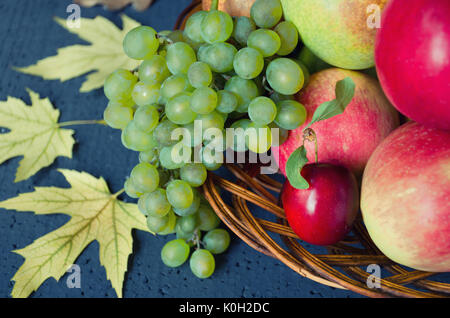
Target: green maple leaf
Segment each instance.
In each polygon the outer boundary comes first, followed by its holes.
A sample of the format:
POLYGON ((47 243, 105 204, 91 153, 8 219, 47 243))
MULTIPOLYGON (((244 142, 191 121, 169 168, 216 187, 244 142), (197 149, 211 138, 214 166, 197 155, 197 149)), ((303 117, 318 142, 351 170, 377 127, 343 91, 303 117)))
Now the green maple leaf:
POLYGON ((0 127, 8 128, 11 132, 0 134, 0 164, 13 157, 21 156, 25 157, 20 162, 16 175, 15 181, 18 182, 26 179, 33 175, 42 168, 49 165, 59 156, 72 157, 72 149, 75 142, 72 136, 75 131, 68 129, 61 129, 58 123, 60 112, 55 109, 47 98, 41 100, 38 94, 28 89, 31 100, 31 106, 27 106, 22 100, 15 98, 9 96, 5 102, 0 102, 0 127))
POLYGON ((39 61, 34 65, 15 69, 21 72, 42 77, 45 79, 53 80, 58 79, 63 82, 85 74, 89 72, 94 71, 87 76, 87 80, 83 83, 80 92, 87 92, 102 87, 107 76, 119 68, 130 69, 134 69, 139 65, 140 61, 133 60, 126 56, 123 50, 123 39, 130 30, 141 24, 122 14, 123 27, 122 31, 106 18, 99 16, 93 19, 83 18, 80 19, 80 28, 69 28, 66 24, 66 20, 59 18, 55 18, 56 22, 70 32, 76 34, 82 39, 92 44, 90 45, 74 45, 58 49, 57 55, 49 57, 39 61))
POLYGON ((87 245, 96 239, 100 246, 100 262, 105 267, 107 276, 118 296, 122 298, 122 288, 127 265, 128 257, 132 251, 132 229, 138 229, 148 231, 145 216, 139 212, 137 205, 121 201, 117 198, 120 193, 111 194, 103 177, 98 179, 87 173, 70 170, 59 170, 70 184, 72 188, 37 187, 34 192, 23 194, 0 203, 0 208, 11 209, 19 211, 33 211, 37 214, 65 214, 71 216, 70 220, 58 229, 39 238, 25 248, 14 251, 24 257, 25 261, 16 273, 12 279, 15 283, 12 293, 12 297, 27 297, 41 285, 47 278, 54 277, 57 281, 64 275, 87 245))

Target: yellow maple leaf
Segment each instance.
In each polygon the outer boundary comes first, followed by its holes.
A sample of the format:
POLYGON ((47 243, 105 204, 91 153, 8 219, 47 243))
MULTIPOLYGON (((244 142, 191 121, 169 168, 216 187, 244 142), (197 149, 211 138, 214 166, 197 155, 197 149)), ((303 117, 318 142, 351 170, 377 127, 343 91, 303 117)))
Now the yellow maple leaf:
POLYGON ((102 16, 98 16, 93 19, 85 18, 80 18, 80 28, 69 28, 66 24, 66 20, 59 18, 55 18, 56 22, 70 32, 76 34, 82 39, 92 44, 90 45, 74 45, 58 49, 57 55, 45 58, 30 66, 16 69, 21 72, 38 76, 51 80, 58 79, 63 82, 70 79, 80 76, 92 71, 80 88, 80 92, 87 92, 102 87, 107 76, 117 69, 122 68, 131 70, 136 68, 140 62, 129 58, 123 51, 123 39, 130 30, 140 25, 138 22, 122 14, 123 29, 121 30, 115 26, 112 22, 102 16))
POLYGON ((61 213, 71 216, 70 220, 58 229, 39 238, 25 248, 14 251, 24 257, 25 261, 16 273, 12 279, 15 283, 12 293, 12 297, 27 297, 34 291, 47 279, 53 277, 58 281, 74 263, 79 254, 94 240, 98 241, 100 248, 100 262, 105 267, 107 276, 118 296, 122 298, 122 288, 127 265, 128 257, 132 251, 132 229, 138 229, 148 231, 145 216, 140 213, 136 204, 128 203, 118 200, 119 193, 111 194, 106 183, 103 178, 96 178, 87 173, 61 169, 59 170, 70 184, 72 188, 36 187, 34 192, 26 193, 0 203, 0 208, 11 209, 19 211, 32 211, 38 214, 57 214, 61 213))
POLYGON ((19 156, 24 156, 18 167, 15 180, 16 182, 24 180, 33 175, 42 168, 49 165, 59 156, 72 157, 72 149, 75 142, 72 136, 75 131, 68 129, 61 129, 58 120, 60 114, 58 110, 53 107, 48 98, 40 99, 38 94, 28 89, 31 100, 31 106, 27 106, 22 100, 12 97, 8 97, 6 101, 0 103, 0 127, 8 128, 10 132, 0 134, 0 164, 9 159, 19 156))

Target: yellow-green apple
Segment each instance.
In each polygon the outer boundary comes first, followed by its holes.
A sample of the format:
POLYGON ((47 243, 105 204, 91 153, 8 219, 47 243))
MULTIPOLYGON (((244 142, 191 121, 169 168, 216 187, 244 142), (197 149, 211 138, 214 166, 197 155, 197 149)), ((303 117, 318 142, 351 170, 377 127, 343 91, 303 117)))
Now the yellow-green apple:
MULTIPOLYGON (((285 166, 290 154, 303 144, 303 130, 312 118, 313 113, 320 104, 335 99, 335 90, 336 82, 349 76, 355 83, 355 93, 352 100, 343 113, 326 120, 320 121, 311 125, 317 136, 319 162, 332 163, 345 166, 351 170, 357 177, 361 177, 364 168, 371 154, 382 140, 400 124, 397 111, 392 107, 375 79, 359 72, 334 68, 330 68, 319 72, 312 75, 308 85, 296 95, 296 99, 306 107, 307 117, 305 124, 294 130, 289 131, 288 139, 278 147, 272 147, 272 152, 282 173, 285 174, 285 166)), ((305 145, 309 161, 313 163, 315 155, 314 143, 306 141, 305 145)))
POLYGON ((408 0, 405 8, 405 0, 392 0, 386 7, 381 20, 381 28, 377 33, 375 45, 375 57, 377 70, 381 85, 387 96, 396 108, 402 113, 415 121, 431 127, 450 130, 450 0, 408 0))
POLYGON ((337 67, 349 69, 366 69, 374 66, 374 45, 377 28, 377 21, 380 17, 387 0, 281 0, 285 19, 294 23, 298 30, 304 43, 313 53, 326 62, 337 67))
POLYGON ((386 256, 403 265, 420 270, 437 272, 450 271, 450 132, 427 127, 412 121, 398 128, 379 145, 371 157, 364 172, 362 185, 361 200, 361 209, 364 221, 370 236, 376 245, 386 256))

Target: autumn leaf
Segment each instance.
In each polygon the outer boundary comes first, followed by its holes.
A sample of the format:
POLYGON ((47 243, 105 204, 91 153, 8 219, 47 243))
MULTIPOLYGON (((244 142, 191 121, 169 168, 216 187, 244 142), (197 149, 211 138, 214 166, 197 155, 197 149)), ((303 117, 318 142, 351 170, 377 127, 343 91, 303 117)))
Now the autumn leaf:
POLYGON ((116 10, 121 9, 128 5, 132 3, 135 9, 139 11, 142 11, 146 9, 152 4, 153 0, 74 0, 74 2, 83 6, 87 7, 91 7, 99 4, 103 5, 109 10, 116 10))
POLYGON ((106 77, 118 68, 122 68, 131 70, 136 68, 140 62, 129 58, 123 51, 122 41, 127 32, 141 24, 124 15, 122 15, 123 27, 122 31, 106 18, 99 16, 93 19, 83 18, 80 19, 80 28, 69 28, 66 24, 66 20, 59 18, 55 18, 56 22, 70 32, 76 34, 82 39, 92 44, 90 45, 74 45, 58 49, 57 55, 49 57, 39 61, 34 65, 15 69, 21 72, 42 77, 49 80, 54 80, 58 79, 63 82, 85 74, 91 72, 80 88, 80 92, 87 92, 102 87, 106 77))
POLYGON ((72 158, 72 149, 75 142, 72 136, 75 131, 68 129, 61 129, 58 120, 60 114, 58 110, 53 107, 48 98, 40 99, 38 94, 28 89, 31 100, 31 106, 27 106, 22 100, 12 97, 8 97, 6 101, 0 103, 0 127, 9 128, 9 132, 0 134, 0 164, 11 158, 19 156, 24 156, 19 165, 16 175, 15 183, 26 179, 33 175, 42 168, 50 165, 54 161, 56 157, 61 156, 72 158))
POLYGON ((59 280, 73 264, 82 251, 94 240, 98 241, 100 247, 99 254, 101 264, 105 267, 107 276, 118 296, 122 298, 122 289, 128 258, 132 250, 133 239, 131 234, 132 228, 147 231, 145 215, 140 213, 136 204, 128 203, 118 200, 119 193, 111 194, 103 177, 98 179, 87 173, 70 170, 59 170, 70 184, 72 188, 37 187, 34 192, 22 194, 16 197, 0 202, 0 208, 22 211, 32 211, 38 214, 65 214, 71 216, 70 220, 58 229, 39 238, 25 248, 14 251, 26 259, 12 279, 15 283, 12 293, 12 297, 27 297, 34 291, 47 279, 51 277, 59 280))

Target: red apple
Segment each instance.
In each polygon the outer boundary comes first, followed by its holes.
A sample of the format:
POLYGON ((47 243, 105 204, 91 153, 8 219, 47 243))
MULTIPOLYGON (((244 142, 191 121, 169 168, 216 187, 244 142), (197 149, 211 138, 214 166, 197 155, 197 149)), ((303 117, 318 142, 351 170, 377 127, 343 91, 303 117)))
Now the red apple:
POLYGON ((295 189, 287 180, 282 191, 281 198, 288 222, 290 226, 300 239, 312 244, 321 245, 330 245, 339 242, 350 230, 353 222, 358 212, 359 204, 359 193, 357 181, 353 174, 345 167, 326 164, 309 164, 304 166, 301 172, 302 176, 307 180, 310 186, 309 189, 295 189))
MULTIPOLYGON (((304 125, 294 130, 290 131, 287 139, 280 147, 272 147, 272 151, 282 173, 285 174, 285 165, 291 153, 303 144, 303 130, 318 106, 324 102, 335 99, 335 90, 336 82, 348 76, 352 78, 356 85, 354 99, 345 109, 344 113, 323 121, 317 122, 311 126, 317 134, 319 162, 327 162, 346 166, 359 178, 362 174, 363 170, 370 156, 380 142, 393 130, 399 125, 398 114, 385 97, 377 81, 367 75, 354 71, 332 68, 315 73, 311 76, 309 84, 295 98, 306 107, 308 115, 304 125)), ((309 161, 314 163, 314 144, 307 141, 306 145, 309 161)))
POLYGON ((388 98, 398 110, 406 116, 425 125, 450 131, 450 0, 407 0, 391 0, 385 8, 381 20, 381 27, 377 33, 375 47, 375 58, 377 71, 380 82, 388 98))
POLYGON ((377 246, 386 256, 399 263, 419 270, 430 271, 450 271, 450 132, 427 127, 414 122, 409 122, 399 128, 381 143, 371 157, 364 172, 361 197, 361 208, 364 221, 371 238, 377 246))

